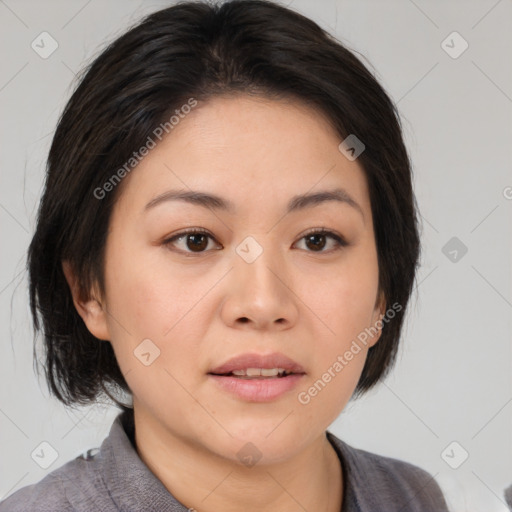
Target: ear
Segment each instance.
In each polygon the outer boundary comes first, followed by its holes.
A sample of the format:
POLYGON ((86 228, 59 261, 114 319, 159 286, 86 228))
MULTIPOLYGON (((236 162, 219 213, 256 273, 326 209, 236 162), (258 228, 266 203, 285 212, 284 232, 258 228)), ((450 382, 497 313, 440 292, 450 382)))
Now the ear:
POLYGON ((377 329, 378 332, 370 338, 369 345, 371 347, 375 345, 380 338, 382 334, 382 329, 384 325, 382 319, 385 315, 386 307, 386 303, 383 291, 381 291, 379 291, 374 310, 372 316, 371 328, 377 329))
POLYGON ((106 306, 102 305, 101 298, 97 291, 90 291, 90 297, 85 300, 81 298, 76 277, 69 261, 63 260, 62 265, 63 272, 70 289, 73 298, 73 302, 78 313, 83 320, 88 329, 96 338, 107 341, 111 339, 108 329, 107 321, 106 306))

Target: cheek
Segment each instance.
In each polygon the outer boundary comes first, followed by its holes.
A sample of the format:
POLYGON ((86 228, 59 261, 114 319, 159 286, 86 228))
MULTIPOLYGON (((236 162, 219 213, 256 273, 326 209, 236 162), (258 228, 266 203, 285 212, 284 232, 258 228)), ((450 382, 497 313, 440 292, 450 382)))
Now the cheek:
POLYGON ((116 356, 123 371, 139 370, 131 374, 132 381, 139 379, 138 374, 144 368, 136 357, 142 343, 147 343, 150 353, 153 345, 144 340, 150 340, 158 348, 153 348, 158 357, 150 368, 165 367, 175 372, 195 364, 194 355, 198 349, 196 341, 202 339, 206 316, 201 300, 210 286, 204 279, 192 277, 186 273, 175 271, 171 272, 156 249, 151 251, 141 249, 137 252, 135 244, 131 251, 120 251, 112 250, 109 256, 112 263, 107 269, 106 276, 108 291, 109 329, 116 356))
POLYGON ((329 279, 328 283, 313 284, 308 287, 309 306, 316 312, 326 325, 326 335, 337 348, 341 349, 345 344, 354 338, 362 331, 370 325, 376 302, 378 286, 378 275, 369 268, 354 268, 347 271, 340 272, 339 276, 329 279))
POLYGON ((344 266, 326 282, 309 283, 310 306, 322 321, 324 325, 322 330, 325 334, 317 338, 318 347, 323 347, 316 352, 317 363, 313 382, 320 380, 317 387, 321 388, 322 392, 318 394, 319 403, 325 401, 326 410, 336 410, 338 406, 343 406, 349 399, 359 379, 367 356, 369 337, 368 328, 371 327, 378 287, 378 271, 376 255, 369 247, 346 261, 344 266))
POLYGON ((119 322, 125 322, 128 331, 136 333, 137 337, 153 337, 162 340, 172 327, 190 306, 189 302, 193 301, 195 294, 192 288, 193 282, 185 279, 179 273, 169 274, 169 269, 163 265, 159 249, 155 247, 148 251, 147 247, 140 247, 134 242, 130 242, 130 250, 119 250, 123 245, 113 240, 113 247, 108 256, 109 263, 107 267, 106 277, 109 294, 108 299, 112 312, 116 311, 119 322))
POLYGON ((115 264, 110 267, 107 278, 109 289, 109 330, 112 334, 112 343, 118 363, 133 394, 144 402, 155 404, 167 403, 171 394, 173 405, 168 407, 176 413, 183 401, 188 405, 187 399, 178 382, 186 382, 187 374, 184 369, 194 367, 197 359, 197 344, 193 341, 200 338, 200 333, 194 331, 197 327, 197 312, 194 307, 205 288, 198 286, 195 292, 189 281, 188 286, 184 277, 163 275, 159 267, 131 252, 129 257, 112 254, 115 264))

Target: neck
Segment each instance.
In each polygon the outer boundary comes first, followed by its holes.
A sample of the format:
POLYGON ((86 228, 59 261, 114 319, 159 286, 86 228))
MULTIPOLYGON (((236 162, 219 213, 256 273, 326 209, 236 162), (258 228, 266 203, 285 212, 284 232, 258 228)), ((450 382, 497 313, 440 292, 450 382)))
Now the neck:
POLYGON ((243 510, 249 512, 312 510, 331 512, 339 512, 341 508, 343 489, 341 464, 336 453, 326 436, 325 432, 292 458, 272 464, 259 464, 249 467, 210 451, 196 442, 170 432, 157 422, 143 421, 135 412, 135 440, 139 456, 173 496, 188 508, 203 512, 212 512, 220 510, 227 512, 243 510))

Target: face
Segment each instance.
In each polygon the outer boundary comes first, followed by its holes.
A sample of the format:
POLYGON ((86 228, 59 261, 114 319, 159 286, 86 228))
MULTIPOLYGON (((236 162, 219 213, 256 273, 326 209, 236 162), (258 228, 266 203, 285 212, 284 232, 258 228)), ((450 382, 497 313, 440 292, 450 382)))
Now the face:
POLYGON ((346 406, 359 379, 369 347, 378 341, 378 333, 340 370, 338 363, 360 333, 376 323, 384 309, 377 307, 378 264, 366 178, 357 160, 349 161, 338 149, 341 139, 318 112, 298 103, 241 97, 217 98, 196 107, 156 146, 124 180, 122 192, 112 214, 106 249, 106 295, 99 300, 104 306, 82 316, 93 334, 112 343, 118 362, 133 393, 136 418, 159 425, 166 434, 236 462, 238 452, 249 440, 262 452, 262 463, 287 459, 319 437, 346 406), (235 361, 234 367, 287 367, 285 357, 296 363, 295 374, 287 377, 212 376, 229 359, 249 354, 257 358, 235 361), (218 198, 207 203, 164 196, 170 192, 197 192, 218 198), (297 196, 344 190, 345 198, 337 199, 292 201, 297 196), (315 391, 309 391, 320 378, 315 391))

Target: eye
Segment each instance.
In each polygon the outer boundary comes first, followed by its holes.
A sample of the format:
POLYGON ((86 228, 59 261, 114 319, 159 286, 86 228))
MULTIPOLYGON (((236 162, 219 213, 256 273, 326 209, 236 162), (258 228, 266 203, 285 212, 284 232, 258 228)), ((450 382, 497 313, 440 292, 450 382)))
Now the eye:
POLYGON ((215 240, 206 230, 192 228, 181 232, 163 241, 162 244, 166 246, 177 246, 177 244, 182 244, 178 249, 186 253, 200 253, 205 252, 209 245, 209 242, 215 240))
POLYGON ((329 252, 337 250, 348 245, 344 239, 339 235, 323 228, 314 228, 299 240, 304 242, 307 248, 311 250, 307 252, 329 252), (329 238, 331 241, 331 249, 325 250, 323 249, 330 244, 327 243, 329 238))
MULTIPOLYGON (((214 237, 205 230, 195 228, 191 228, 183 231, 163 241, 162 244, 166 246, 172 246, 185 253, 192 254, 198 254, 206 252, 209 249, 210 241, 215 241, 214 237), (181 243, 181 247, 177 246, 181 243)), ((308 252, 321 252, 325 253, 337 250, 348 245, 344 239, 339 235, 324 228, 316 228, 311 230, 299 240, 305 243, 308 252), (329 239, 331 247, 329 249, 329 239), (328 250, 324 250, 327 246, 328 250)), ((216 250, 222 247, 217 244, 216 250)))

